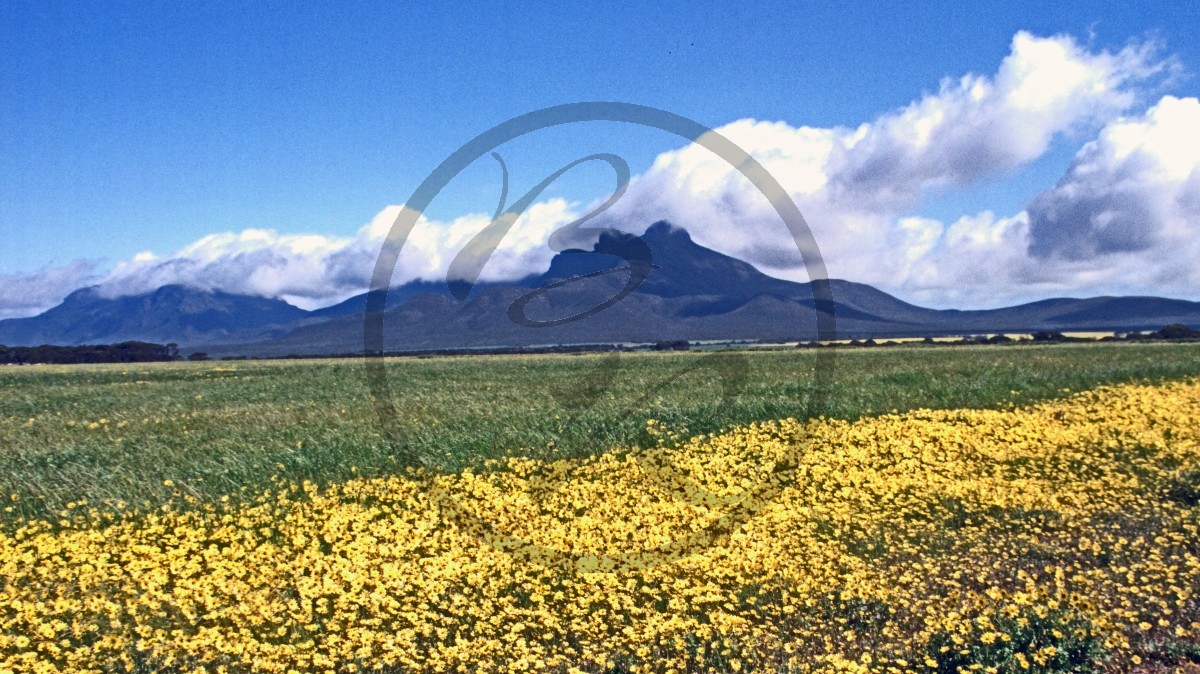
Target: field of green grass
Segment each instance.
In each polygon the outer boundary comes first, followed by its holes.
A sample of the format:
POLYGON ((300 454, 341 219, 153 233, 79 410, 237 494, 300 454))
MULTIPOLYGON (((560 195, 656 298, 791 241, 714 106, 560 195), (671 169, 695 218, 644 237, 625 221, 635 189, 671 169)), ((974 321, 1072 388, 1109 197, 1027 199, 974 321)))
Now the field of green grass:
MULTIPOLYGON (((326 482, 398 471, 403 459, 381 431, 361 360, 315 360, 311 361, 244 361, 86 366, 33 366, 0 368, 0 492, 7 501, 0 522, 44 516, 73 502, 123 501, 136 508, 152 507, 180 490, 206 501, 270 485, 273 480, 326 482)), ((671 379, 706 355, 699 352, 623 354, 614 379, 602 388, 589 376, 602 361, 599 355, 480 356, 394 359, 387 363, 398 427, 410 452, 437 470, 455 470, 503 455, 571 456, 612 447, 649 444, 645 420, 655 418, 682 436, 710 433, 736 424, 807 415, 814 390, 813 372, 824 351, 745 350, 732 355, 745 365, 746 380, 736 399, 722 400, 720 380, 706 369, 671 379), (588 390, 597 395, 595 405, 580 411, 570 403, 588 390)), ((912 347, 837 351, 831 386, 823 397, 825 414, 844 419, 917 408, 998 407, 1037 401, 1104 384, 1173 379, 1200 375, 1200 344, 1104 344, 912 347)))

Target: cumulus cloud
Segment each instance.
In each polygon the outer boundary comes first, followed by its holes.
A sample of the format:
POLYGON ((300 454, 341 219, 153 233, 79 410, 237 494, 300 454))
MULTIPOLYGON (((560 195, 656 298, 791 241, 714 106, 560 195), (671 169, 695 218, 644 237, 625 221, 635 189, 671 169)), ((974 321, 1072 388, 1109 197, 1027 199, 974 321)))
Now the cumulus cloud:
POLYGON ((56 305, 71 292, 95 278, 97 261, 78 259, 65 265, 47 267, 31 273, 17 274, 0 274, 0 286, 4 292, 0 294, 0 319, 15 318, 35 315, 56 305))
POLYGON ((1196 298, 1200 282, 1200 188, 1200 99, 1165 96, 1143 114, 1114 119, 1078 151, 1071 165, 1058 184, 1035 197, 1023 212, 1000 218, 989 212, 965 216, 945 229, 936 246, 917 258, 903 287, 910 298, 938 306, 990 305, 1054 295, 1149 294, 1196 298))
MULTIPOLYGON (((943 81, 937 91, 855 128, 792 127, 784 123, 741 120, 715 130, 752 154, 791 194, 807 218, 832 276, 857 280, 900 291, 931 288, 931 282, 948 274, 928 268, 933 257, 952 265, 941 250, 961 244, 963 231, 1003 229, 1005 242, 1014 245, 1024 217, 995 220, 985 215, 949 225, 912 215, 924 196, 1014 171, 1044 154, 1055 136, 1093 128, 1129 109, 1146 83, 1170 75, 1177 69, 1172 59, 1157 59, 1153 44, 1131 45, 1118 52, 1088 51, 1069 36, 1042 38, 1022 32, 1013 37, 1010 52, 993 76, 972 74, 943 81)), ((804 275, 796 247, 765 199, 735 169, 697 143, 659 156, 649 172, 635 180, 627 197, 613 210, 612 221, 644 223, 666 218, 687 227, 699 242, 755 263, 769 272, 793 278, 804 275)))
POLYGON ((1090 53, 1069 37, 1038 38, 1022 31, 1013 38, 1010 53, 1003 61, 994 77, 971 75, 942 81, 939 91, 860 128, 844 139, 831 169, 835 197, 866 201, 878 209, 909 207, 928 188, 967 185, 983 177, 1016 168, 1042 155, 1055 135, 1092 121, 1102 120, 1130 106, 1136 98, 1132 86, 1171 69, 1172 62, 1155 60, 1152 44, 1130 46, 1117 53, 1090 53))
POLYGON ((1197 216, 1200 207, 1200 101, 1167 96, 1142 116, 1120 120, 1105 127, 1097 139, 1086 144, 1079 152, 1063 181, 1030 204, 1031 229, 1030 252, 1041 259, 1085 260, 1110 255, 1188 246, 1196 235, 1197 216))

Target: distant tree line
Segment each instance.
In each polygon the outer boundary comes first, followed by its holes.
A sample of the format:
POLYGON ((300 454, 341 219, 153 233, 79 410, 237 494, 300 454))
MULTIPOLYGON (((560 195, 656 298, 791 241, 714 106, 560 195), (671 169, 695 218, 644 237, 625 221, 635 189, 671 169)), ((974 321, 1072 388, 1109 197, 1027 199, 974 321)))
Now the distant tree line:
MULTIPOLYGON (((940 339, 925 337, 921 343, 940 346, 997 344, 1021 342, 1047 343, 1068 342, 1167 340, 1200 340, 1200 331, 1181 324, 1173 324, 1151 332, 1137 332, 1117 333, 1097 339, 1067 336, 1058 331, 1038 331, 1031 334, 1029 339, 1015 339, 1004 334, 971 336, 962 337, 956 340, 940 339)), ((877 341, 873 339, 852 339, 845 345, 856 347, 892 346, 901 343, 893 341, 877 341)), ((797 343, 798 348, 814 348, 826 345, 811 341, 797 343)))
POLYGON ((0 364, 37 364, 126 363, 168 361, 179 359, 179 352, 176 344, 159 344, 137 341, 128 341, 116 344, 69 346, 46 345, 31 347, 11 347, 0 345, 0 364))
POLYGON ((1120 338, 1129 339, 1200 339, 1200 330, 1194 329, 1188 326, 1181 324, 1171 324, 1151 333, 1146 334, 1138 333, 1128 333, 1120 336, 1120 338))
MULTIPOLYGON (((137 341, 127 341, 116 344, 69 346, 44 345, 33 347, 11 347, 0 345, 0 365, 21 364, 132 363, 184 360, 176 343, 160 344, 137 341)), ((689 350, 692 344, 686 340, 665 340, 631 347, 615 344, 583 344, 531 347, 467 348, 388 352, 389 356, 426 357, 456 355, 487 355, 553 353, 562 354, 633 350, 680 351, 689 350)), ((1000 344, 1022 341, 1046 342, 1096 341, 1091 339, 1070 337, 1056 331, 1042 331, 1031 334, 1031 340, 1017 340, 1002 334, 987 336, 968 336, 952 341, 941 341, 927 336, 923 342, 933 345, 1000 344)), ((1200 340, 1200 330, 1174 323, 1152 332, 1115 333, 1098 341, 1167 340, 1200 340)), ((362 358, 362 353, 291 355, 266 359, 362 358)), ((854 339, 849 342, 849 346, 870 347, 895 345, 899 342, 854 339)), ((206 352, 195 352, 186 357, 189 361, 204 361, 210 358, 206 352)), ((825 346, 816 342, 800 342, 796 345, 802 349, 825 346)), ((221 360, 246 360, 247 356, 226 356, 221 360)))

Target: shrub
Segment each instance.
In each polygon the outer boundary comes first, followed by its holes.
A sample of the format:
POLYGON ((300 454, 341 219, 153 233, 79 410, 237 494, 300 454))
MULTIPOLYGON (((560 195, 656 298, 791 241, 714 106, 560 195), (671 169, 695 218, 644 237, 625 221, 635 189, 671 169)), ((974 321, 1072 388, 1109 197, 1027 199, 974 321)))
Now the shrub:
POLYGON ((1200 504, 1200 471, 1190 471, 1178 476, 1169 483, 1166 492, 1167 499, 1186 506, 1195 506, 1200 504))
POLYGON ((993 671, 999 674, 1025 674, 1031 672, 1092 672, 1103 653, 1098 636, 1089 622, 1076 614, 1051 603, 1047 606, 1007 606, 983 619, 970 620, 970 634, 965 636, 944 631, 936 632, 916 659, 940 674, 980 670, 993 671))
POLYGON ((1161 339, 1195 339, 1200 338, 1200 330, 1196 330, 1182 324, 1170 324, 1152 334, 1161 339))

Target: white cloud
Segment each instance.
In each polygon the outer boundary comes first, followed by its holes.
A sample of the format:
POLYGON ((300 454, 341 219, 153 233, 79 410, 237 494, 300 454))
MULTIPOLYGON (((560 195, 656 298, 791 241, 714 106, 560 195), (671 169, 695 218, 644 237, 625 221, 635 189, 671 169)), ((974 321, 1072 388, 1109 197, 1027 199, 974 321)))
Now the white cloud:
POLYGON ((1069 282, 1111 290, 1155 292, 1194 296, 1200 283, 1196 260, 1200 258, 1200 99, 1166 96, 1142 115, 1119 119, 1106 126, 1095 140, 1082 147, 1064 178, 1053 188, 1038 196, 1028 207, 1030 225, 1028 251, 1031 256, 1069 282))
POLYGON ((1097 139, 1088 143, 1080 150, 1066 177, 1056 187, 1040 196, 1030 206, 1032 221, 1030 251, 1041 259, 1079 260, 1120 253, 1136 253, 1153 249, 1172 249, 1189 244, 1196 234, 1196 220, 1200 198, 1200 103, 1196 98, 1181 99, 1167 96, 1142 116, 1119 120, 1105 127, 1097 139))
POLYGON ((1016 168, 1044 154, 1053 136, 1124 110, 1134 102, 1134 90, 1129 86, 1170 68, 1170 62, 1154 61, 1151 46, 1131 46, 1117 53, 1089 53, 1069 37, 1038 38, 1022 31, 1013 38, 1010 52, 993 78, 971 75, 942 81, 939 91, 866 125, 844 140, 831 168, 833 198, 865 201, 878 209, 908 209, 926 189, 964 185, 989 175, 1016 168))
POLYGON ((0 319, 15 318, 35 315, 56 305, 71 292, 95 278, 96 261, 79 259, 62 266, 44 268, 35 272, 22 274, 0 274, 0 288, 4 289, 0 296, 0 319))
MULTIPOLYGON (((148 251, 129 260, 120 262, 97 284, 102 295, 116 296, 148 292, 165 284, 183 284, 200 288, 281 298, 304 308, 318 308, 366 291, 383 241, 401 208, 389 205, 350 238, 307 234, 280 234, 271 230, 249 230, 209 235, 169 255, 159 257, 148 251)), ((511 230, 483 270, 482 280, 516 278, 532 269, 546 267, 553 253, 544 243, 551 232, 577 217, 570 204, 559 198, 532 205, 511 230)), ((422 217, 408 238, 392 282, 399 283, 417 279, 444 279, 451 258, 472 236, 488 224, 490 216, 472 213, 447 222, 432 221, 422 217)))
MULTIPOLYGON (((969 185, 983 178, 1008 174, 1043 155, 1056 136, 1095 128, 1132 106, 1149 81, 1175 73, 1174 60, 1156 60, 1153 45, 1132 45, 1116 53, 1089 51, 1067 36, 1041 38, 1022 32, 1013 37, 1010 52, 993 76, 973 75, 944 80, 937 91, 855 128, 795 128, 783 123, 741 120, 716 130, 753 155, 793 196, 811 226, 831 276, 856 280, 944 305, 944 299, 978 300, 1021 295, 1029 290, 1007 265, 990 278, 981 259, 959 274, 953 268, 965 259, 993 255, 997 246, 1024 247, 1027 228, 1024 215, 998 219, 987 213, 949 225, 911 214, 929 193, 969 185), (997 283, 1015 284, 998 293, 997 283)), ((797 248, 768 203, 744 177, 702 146, 695 144, 661 155, 647 173, 635 180, 627 197, 615 207, 609 222, 646 224, 664 218, 688 228, 698 242, 752 262, 771 273, 804 280, 797 248)))
POLYGON ((1027 209, 1011 217, 997 217, 990 212, 964 217, 946 228, 937 245, 918 257, 903 285, 903 293, 912 300, 936 306, 989 306, 1051 296, 1152 294, 1196 298, 1200 275, 1200 155, 1200 99, 1165 96, 1142 115, 1115 119, 1100 130, 1096 139, 1082 146, 1062 181, 1034 199, 1027 209))

